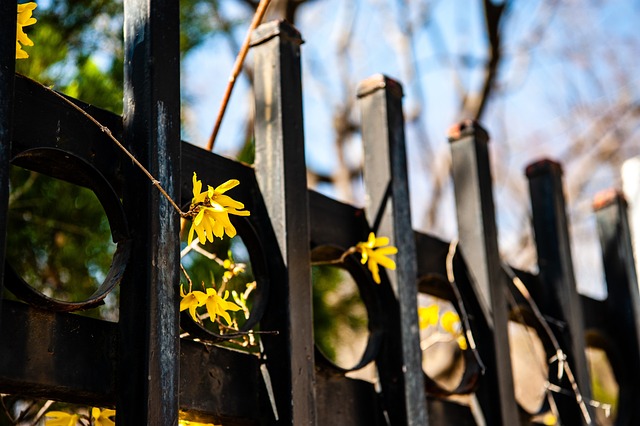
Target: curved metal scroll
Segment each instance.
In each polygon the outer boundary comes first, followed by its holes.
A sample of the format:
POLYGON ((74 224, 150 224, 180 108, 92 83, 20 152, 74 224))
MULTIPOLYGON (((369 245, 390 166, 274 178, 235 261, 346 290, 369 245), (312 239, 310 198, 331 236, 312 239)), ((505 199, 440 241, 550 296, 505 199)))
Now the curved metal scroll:
MULTIPOLYGON (((327 358, 317 346, 315 351, 317 363, 341 373, 359 370, 374 360, 377 356, 381 347, 385 321, 382 304, 376 284, 369 273, 354 255, 345 256, 343 261, 334 265, 343 268, 350 273, 357 285, 362 300, 367 311, 369 335, 365 351, 360 359, 353 367, 345 368, 337 365, 327 358)), ((312 262, 331 264, 340 260, 345 250, 339 247, 326 245, 316 247, 312 251, 312 262)))
POLYGON ((62 301, 46 296, 28 284, 14 270, 9 263, 5 261, 5 286, 18 298, 36 307, 56 312, 69 312, 90 309, 102 304, 105 297, 120 283, 130 257, 132 246, 125 214, 119 198, 109 183, 99 171, 87 161, 69 152, 55 148, 34 148, 19 153, 11 160, 12 164, 72 183, 93 190, 104 209, 109 222, 113 241, 116 245, 116 250, 109 270, 105 279, 95 292, 85 300, 74 302, 62 301))
MULTIPOLYGON (((426 390, 428 394, 442 397, 446 396, 467 394, 474 391, 477 387, 483 371, 482 367, 479 363, 473 350, 470 348, 461 352, 465 363, 465 369, 462 377, 456 387, 452 390, 446 389, 435 380, 430 377, 425 373, 424 376, 426 390)), ((432 288, 437 289, 434 293, 443 298, 450 301, 454 306, 457 312, 461 315, 461 310, 460 305, 462 301, 446 279, 438 274, 430 274, 430 275, 422 277, 419 283, 419 288, 427 293, 433 293, 428 289, 432 288)), ((462 321, 462 325, 465 332, 467 332, 465 321, 462 321)))

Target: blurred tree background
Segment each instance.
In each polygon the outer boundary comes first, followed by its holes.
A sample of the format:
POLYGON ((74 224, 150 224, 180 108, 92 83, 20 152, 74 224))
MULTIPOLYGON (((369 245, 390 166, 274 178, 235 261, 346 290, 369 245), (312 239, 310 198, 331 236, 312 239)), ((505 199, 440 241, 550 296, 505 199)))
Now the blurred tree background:
MULTIPOLYGON (((605 187, 620 186, 619 169, 622 161, 640 153, 639 143, 632 143, 638 132, 638 110, 640 39, 632 24, 640 17, 640 7, 630 0, 576 2, 543 1, 535 4, 519 1, 353 0, 273 0, 265 19, 285 18, 296 24, 305 39, 302 59, 309 187, 344 201, 362 205, 361 154, 358 113, 355 109, 355 90, 359 80, 381 71, 404 83, 413 219, 415 228, 449 239, 456 234, 446 129, 461 118, 479 118, 492 136, 493 169, 501 248, 507 260, 519 268, 534 269, 535 255, 529 222, 528 189, 522 172, 526 164, 547 155, 564 164, 570 220, 572 224, 578 285, 583 292, 602 297, 606 291, 600 282, 599 260, 590 208, 592 196, 605 187)), ((35 42, 28 60, 18 61, 18 71, 75 97, 120 114, 122 110, 122 2, 102 0, 51 0, 41 2, 35 14, 39 22, 28 30, 35 42)), ((183 138, 202 146, 208 137, 231 66, 258 2, 254 0, 190 0, 181 2, 183 138)), ((250 54, 215 146, 215 152, 252 163, 251 58, 250 54)))

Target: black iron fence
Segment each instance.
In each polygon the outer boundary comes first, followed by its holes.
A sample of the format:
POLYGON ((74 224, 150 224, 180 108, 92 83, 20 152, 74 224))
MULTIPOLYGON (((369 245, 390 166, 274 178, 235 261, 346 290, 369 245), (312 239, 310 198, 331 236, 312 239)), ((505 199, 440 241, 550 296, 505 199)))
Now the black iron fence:
POLYGON ((235 222, 250 254, 259 290, 254 308, 260 328, 278 333, 261 335, 261 357, 206 343, 206 333, 198 340, 180 339, 179 291, 180 260, 179 219, 169 204, 98 126, 42 86, 14 73, 13 16, 14 3, 1 1, 0 20, 0 214, 4 249, 10 163, 92 189, 105 209, 117 248, 106 281, 87 301, 60 302, 35 291, 8 266, 4 266, 4 287, 26 303, 2 300, 0 324, 0 392, 117 408, 117 423, 122 425, 177 424, 180 414, 224 424, 357 425, 500 425, 531 424, 536 416, 519 407, 514 394, 508 328, 509 321, 521 322, 536 331, 549 361, 546 410, 556 414, 565 426, 596 422, 585 351, 588 345, 606 350, 620 388, 616 425, 631 425, 639 423, 639 297, 624 200, 617 193, 599 202, 596 210, 609 296, 600 302, 576 293, 559 164, 545 160, 527 168, 539 269, 537 275, 514 270, 502 263, 498 252, 487 134, 477 123, 463 122, 450 132, 460 243, 445 242, 411 229, 400 84, 380 75, 364 81, 358 89, 365 156, 364 178, 368 203, 364 210, 343 204, 307 189, 301 96, 300 34, 285 22, 266 23, 254 34, 252 48, 255 64, 255 167, 238 163, 180 141, 179 63, 177 31, 177 1, 125 1, 125 109, 123 117, 74 101, 110 129, 159 181, 173 199, 189 203, 193 170, 205 182, 239 179, 243 184, 234 191, 253 214, 235 222), (358 263, 347 257, 342 263, 355 278, 368 311, 369 341, 358 367, 373 362, 377 371, 377 384, 353 378, 314 350, 311 268, 313 258, 341 252, 363 240, 373 230, 399 248, 396 271, 384 270, 380 286, 375 284, 358 263), (417 304, 418 292, 449 300, 461 317, 468 346, 463 352, 465 371, 458 385, 448 390, 423 372, 417 304), (116 285, 120 286, 119 322, 112 323, 67 313, 97 305, 116 285), (459 404, 449 396, 474 394, 472 405, 459 404))

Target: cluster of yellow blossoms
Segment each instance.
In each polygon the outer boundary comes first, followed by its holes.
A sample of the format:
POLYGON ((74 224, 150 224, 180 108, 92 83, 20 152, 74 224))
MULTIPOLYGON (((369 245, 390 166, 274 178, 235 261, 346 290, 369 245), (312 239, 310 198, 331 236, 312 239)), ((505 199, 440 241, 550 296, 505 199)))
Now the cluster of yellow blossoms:
POLYGON ((38 21, 32 17, 32 12, 38 5, 34 2, 28 2, 30 3, 18 4, 17 7, 17 24, 16 47, 16 59, 22 59, 30 57, 27 52, 22 49, 22 45, 29 46, 33 46, 34 44, 24 31, 23 27, 34 24, 38 21))
POLYGON ((438 305, 434 303, 434 304, 424 307, 418 307, 419 327, 421 330, 432 326, 436 327, 440 326, 442 330, 452 336, 456 341, 461 350, 466 350, 468 346, 463 333, 462 323, 458 314, 452 311, 446 311, 440 316, 440 310, 438 305))
POLYGON ((202 184, 194 171, 193 178, 193 197, 190 209, 187 214, 193 217, 192 225, 188 237, 188 244, 191 244, 195 232, 201 244, 205 244, 206 241, 213 242, 214 237, 222 238, 225 233, 230 237, 236 236, 236 228, 230 223, 229 214, 241 216, 249 216, 251 212, 243 210, 244 204, 235 200, 223 193, 237 186, 240 182, 234 179, 228 181, 215 188, 209 185, 207 191, 202 192, 202 184))
POLYGON ((218 316, 224 318, 227 324, 231 325, 232 322, 228 311, 239 311, 241 307, 232 302, 226 300, 229 295, 229 290, 225 291, 224 296, 220 296, 214 288, 205 288, 206 293, 201 291, 191 291, 185 294, 181 285, 180 292, 182 299, 180 305, 180 311, 187 310, 195 322, 201 322, 196 312, 196 307, 205 306, 210 319, 213 323, 218 316))
POLYGON ((392 270, 396 270, 396 266, 395 262, 386 256, 399 252, 395 246, 389 246, 389 237, 376 237, 374 233, 370 232, 367 242, 361 242, 356 245, 356 251, 361 253, 362 257, 361 260, 362 264, 367 264, 368 268, 370 271, 375 282, 379 284, 381 283, 378 264, 382 266, 392 270))

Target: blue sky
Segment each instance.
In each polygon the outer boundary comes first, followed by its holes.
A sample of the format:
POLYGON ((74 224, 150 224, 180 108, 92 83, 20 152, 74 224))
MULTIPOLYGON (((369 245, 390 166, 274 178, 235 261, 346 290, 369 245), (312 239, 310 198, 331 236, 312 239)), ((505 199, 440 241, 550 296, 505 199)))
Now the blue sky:
MULTIPOLYGON (((421 1, 405 2, 382 0, 315 0, 300 8, 296 24, 304 39, 302 60, 307 166, 326 175, 336 170, 336 155, 332 124, 333 114, 355 90, 357 82, 375 73, 383 73, 404 82, 406 115, 411 115, 419 107, 423 133, 416 124, 407 125, 407 134, 414 227, 448 239, 456 235, 451 185, 446 185, 441 203, 441 219, 429 227, 423 214, 430 206, 433 183, 432 171, 447 159, 446 129, 459 119, 460 86, 474 91, 481 81, 486 42, 479 1, 421 1), (353 35, 345 56, 339 57, 337 45, 344 26, 353 24, 353 35), (409 23, 416 27, 412 44, 403 46, 399 28, 409 23), (346 68, 350 85, 345 91, 340 79, 340 65, 346 68), (425 15, 429 17, 429 27, 417 26, 425 15)), ((592 137, 594 122, 599 116, 616 112, 620 104, 638 98, 640 86, 639 41, 633 24, 640 21, 638 2, 620 0, 607 2, 514 2, 505 25, 502 63, 496 93, 481 120, 492 136, 491 150, 496 164, 494 175, 501 249, 508 254, 517 245, 529 211, 524 167, 541 157, 562 158, 576 139, 593 137, 594 156, 606 141, 606 136, 592 137)), ((215 35, 186 58, 183 69, 183 92, 189 104, 186 113, 185 139, 203 146, 211 130, 235 55, 224 35, 215 35)), ((615 167, 595 167, 585 178, 583 169, 588 166, 590 152, 585 152, 583 160, 564 164, 567 185, 572 188, 588 178, 591 182, 571 200, 571 216, 574 229, 574 258, 580 291, 602 298, 605 291, 600 282, 601 264, 595 240, 595 226, 590 213, 590 200, 598 190, 621 184, 615 167)), ((240 77, 218 137, 215 152, 232 157, 243 142, 245 117, 252 103, 246 81, 240 77)), ((235 0, 222 1, 223 14, 248 23, 235 27, 237 44, 243 39, 251 14, 235 0)), ((361 145, 357 135, 348 145, 347 162, 361 162, 361 145)), ((639 143, 631 141, 620 147, 627 156, 640 155, 639 143)), ((625 138, 638 137, 637 130, 625 128, 625 138)), ((332 196, 339 196, 327 185, 318 189, 332 196)), ((354 204, 363 204, 356 187, 354 204)))

